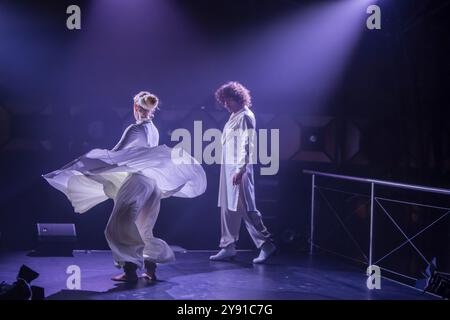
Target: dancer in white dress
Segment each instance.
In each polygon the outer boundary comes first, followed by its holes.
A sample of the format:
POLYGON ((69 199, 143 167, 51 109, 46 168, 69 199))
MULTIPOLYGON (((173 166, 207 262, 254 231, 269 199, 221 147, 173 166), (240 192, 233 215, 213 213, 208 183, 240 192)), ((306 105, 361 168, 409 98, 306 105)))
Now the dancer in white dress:
POLYGON ((206 176, 200 164, 187 153, 171 149, 164 145, 159 146, 159 133, 152 120, 158 105, 158 97, 148 92, 141 92, 134 97, 134 115, 137 122, 126 128, 118 144, 112 150, 95 149, 76 159, 62 168, 43 176, 51 185, 65 194, 73 205, 75 212, 82 213, 109 198, 114 199, 114 207, 105 230, 105 235, 112 252, 116 266, 125 269, 123 273, 112 280, 133 282, 137 280, 136 269, 145 267, 144 277, 155 281, 156 264, 174 261, 174 253, 164 240, 154 237, 153 229, 159 213, 161 199, 170 196, 186 197, 191 198, 201 195, 206 190, 206 176))

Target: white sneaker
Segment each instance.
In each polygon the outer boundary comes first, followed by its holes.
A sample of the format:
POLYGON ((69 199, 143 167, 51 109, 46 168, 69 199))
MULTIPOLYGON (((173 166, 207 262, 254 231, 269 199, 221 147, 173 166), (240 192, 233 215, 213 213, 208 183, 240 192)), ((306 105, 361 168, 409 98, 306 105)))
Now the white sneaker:
POLYGON ((230 245, 225 248, 221 249, 216 255, 213 255, 208 258, 212 261, 214 261, 229 260, 236 256, 236 250, 234 245, 230 245))
POLYGON ((258 257, 252 260, 254 264, 259 264, 264 263, 267 259, 273 255, 276 250, 276 246, 271 242, 267 241, 269 242, 264 243, 264 244, 262 247, 258 257))

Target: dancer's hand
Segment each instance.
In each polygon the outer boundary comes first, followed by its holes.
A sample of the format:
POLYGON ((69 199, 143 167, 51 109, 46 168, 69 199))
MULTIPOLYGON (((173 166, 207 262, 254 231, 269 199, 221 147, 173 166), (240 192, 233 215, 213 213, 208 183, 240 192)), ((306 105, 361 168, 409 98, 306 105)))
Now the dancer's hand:
POLYGON ((243 173, 241 172, 236 173, 233 177, 233 185, 239 185, 241 182, 243 173))

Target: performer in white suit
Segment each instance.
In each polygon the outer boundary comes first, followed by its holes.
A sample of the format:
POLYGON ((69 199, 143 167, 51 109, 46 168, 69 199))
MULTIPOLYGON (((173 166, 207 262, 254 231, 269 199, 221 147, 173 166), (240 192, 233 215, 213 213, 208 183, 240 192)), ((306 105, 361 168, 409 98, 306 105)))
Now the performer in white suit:
POLYGON ((229 82, 218 89, 215 94, 216 98, 231 114, 229 119, 224 128, 222 135, 222 159, 219 189, 218 205, 221 209, 221 237, 220 244, 221 250, 215 255, 211 256, 209 260, 226 260, 232 258, 236 255, 235 245, 239 238, 239 233, 242 219, 253 241, 260 252, 259 256, 253 260, 253 263, 263 263, 273 254, 276 248, 270 238, 270 234, 262 221, 262 217, 255 204, 254 182, 252 161, 254 142, 254 135, 256 127, 256 122, 254 114, 250 109, 251 105, 251 99, 249 91, 241 84, 237 82, 229 82))
POLYGON ((114 199, 114 207, 105 231, 105 235, 112 252, 116 266, 124 269, 124 273, 113 278, 114 281, 137 281, 136 269, 145 267, 144 277, 155 281, 156 263, 164 263, 174 260, 174 253, 164 240, 154 237, 153 229, 159 213, 161 199, 169 196, 188 197, 196 197, 206 190, 206 176, 200 164, 185 152, 174 152, 165 145, 159 146, 159 133, 152 121, 159 99, 149 92, 142 92, 134 97, 134 115, 137 122, 126 128, 119 142, 112 150, 94 149, 60 169, 43 176, 50 184, 65 194, 71 202, 76 212, 82 213, 108 198, 114 199))

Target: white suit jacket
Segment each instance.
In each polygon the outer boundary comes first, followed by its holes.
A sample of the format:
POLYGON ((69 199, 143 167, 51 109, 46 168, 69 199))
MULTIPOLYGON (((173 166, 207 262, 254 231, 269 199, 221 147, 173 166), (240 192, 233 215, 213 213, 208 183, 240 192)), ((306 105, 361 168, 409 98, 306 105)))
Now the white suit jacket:
POLYGON ((252 151, 254 147, 254 135, 256 127, 256 122, 254 114, 248 107, 244 107, 239 111, 231 115, 222 132, 222 161, 220 175, 218 206, 228 208, 228 210, 237 211, 237 207, 239 196, 241 192, 248 211, 257 211, 255 203, 254 181, 252 159, 254 155, 252 151), (239 172, 243 173, 241 185, 233 185, 233 176, 239 172))

